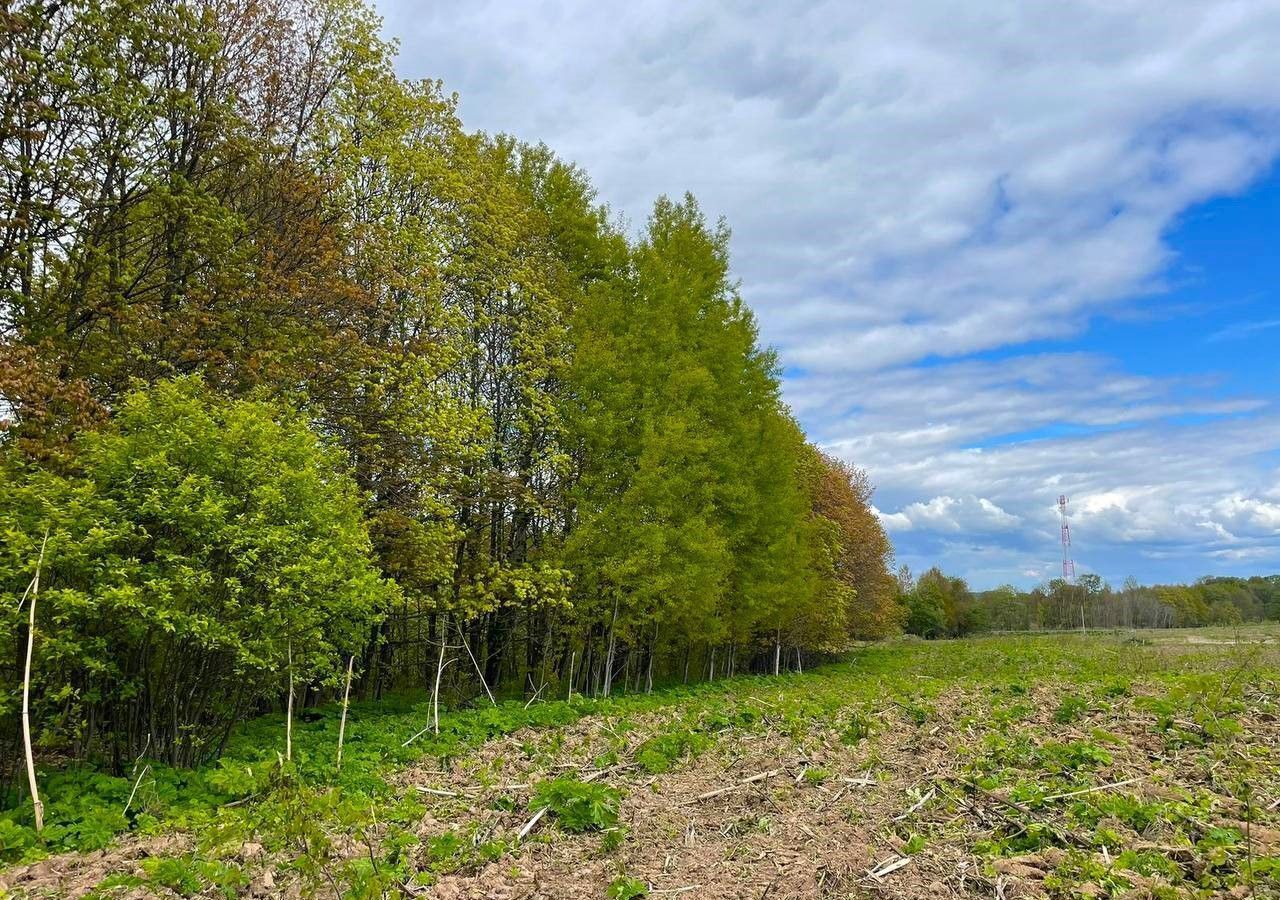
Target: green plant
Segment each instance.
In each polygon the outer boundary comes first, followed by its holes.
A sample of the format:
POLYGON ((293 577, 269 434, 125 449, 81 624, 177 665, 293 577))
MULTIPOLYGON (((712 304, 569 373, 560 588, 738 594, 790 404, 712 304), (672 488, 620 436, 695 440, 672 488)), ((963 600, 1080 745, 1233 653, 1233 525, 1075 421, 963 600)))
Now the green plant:
POLYGON ((1088 702, 1082 697, 1075 695, 1070 695, 1063 698, 1054 713, 1053 720, 1059 724, 1068 724, 1077 720, 1089 707, 1088 702))
POLYGON ((629 834, 629 828, 620 824, 604 829, 600 850, 602 855, 607 855, 615 851, 622 846, 629 834))
MULTIPOLYGON (((76 443, 76 466, 65 474, 0 460, 0 532, 10 536, 0 544, 0 590, 23 568, 29 536, 48 529, 48 589, 40 594, 34 715, 48 749, 76 748, 81 755, 136 757, 147 748, 185 766, 207 761, 226 732, 253 706, 278 699, 291 675, 298 686, 335 679, 346 656, 360 651, 398 589, 376 570, 357 486, 341 472, 341 461, 297 413, 264 402, 223 400, 193 378, 182 378, 128 394, 119 403, 109 427, 83 434, 76 443), (160 709, 151 705, 178 695, 186 700, 160 709), (199 659, 199 665, 174 665, 177 659, 199 659), (133 724, 149 721, 149 733, 133 724)), ((16 603, 0 602, 0 644, 13 632, 16 603)), ((10 692, 0 693, 0 724, 11 721, 10 692)))
POLYGON ((184 897, 190 897, 210 891, 214 891, 229 899, 235 897, 239 890, 247 885, 248 881, 238 867, 216 860, 202 860, 187 856, 175 857, 156 857, 143 860, 141 864, 145 883, 166 888, 184 897))
POLYGON ((864 740, 872 734, 871 718, 860 710, 852 713, 845 727, 841 733, 841 741, 847 745, 854 745, 864 740))
POLYGON ((567 831, 578 832, 604 829, 617 824, 620 793, 615 789, 570 778, 560 778, 539 783, 535 788, 530 806, 531 811, 546 809, 554 814, 560 827, 567 831))
POLYGON ((646 883, 636 878, 625 876, 619 876, 612 881, 608 887, 606 893, 607 900, 634 900, 648 896, 649 891, 646 883))
POLYGON ((674 763, 687 756, 695 756, 710 744, 710 738, 704 733, 683 729, 655 736, 641 744, 636 750, 635 759, 639 765, 651 774, 666 772, 674 763))

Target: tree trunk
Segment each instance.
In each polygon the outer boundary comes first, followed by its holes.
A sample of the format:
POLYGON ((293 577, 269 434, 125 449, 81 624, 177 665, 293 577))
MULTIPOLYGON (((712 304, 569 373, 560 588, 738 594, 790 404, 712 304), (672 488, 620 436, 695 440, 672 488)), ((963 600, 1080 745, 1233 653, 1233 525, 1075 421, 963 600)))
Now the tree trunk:
POLYGON ((612 619, 609 631, 608 652, 607 650, 603 688, 603 697, 609 697, 611 689, 616 645, 616 625, 618 610, 618 599, 615 595, 615 602, 612 619))
POLYGON ((292 739, 292 716, 294 692, 294 674, 292 666, 292 645, 290 639, 287 651, 288 657, 289 685, 286 716, 286 760, 291 760, 292 739))
POLYGON ((433 711, 433 722, 434 732, 439 735, 439 695, 441 679, 444 666, 446 635, 442 633, 440 636, 440 647, 436 673, 432 695, 433 711))

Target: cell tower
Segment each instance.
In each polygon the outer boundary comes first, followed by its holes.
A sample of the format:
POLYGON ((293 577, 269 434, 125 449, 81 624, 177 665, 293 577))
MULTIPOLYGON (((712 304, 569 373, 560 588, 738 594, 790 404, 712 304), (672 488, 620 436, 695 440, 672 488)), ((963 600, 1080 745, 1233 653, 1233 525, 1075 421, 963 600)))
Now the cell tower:
POLYGON ((1063 494, 1058 497, 1058 506, 1060 515, 1061 529, 1062 559, 1062 572, 1064 580, 1069 584, 1075 584, 1075 575, 1074 564, 1071 552, 1071 545, 1070 530, 1067 517, 1068 497, 1063 494))

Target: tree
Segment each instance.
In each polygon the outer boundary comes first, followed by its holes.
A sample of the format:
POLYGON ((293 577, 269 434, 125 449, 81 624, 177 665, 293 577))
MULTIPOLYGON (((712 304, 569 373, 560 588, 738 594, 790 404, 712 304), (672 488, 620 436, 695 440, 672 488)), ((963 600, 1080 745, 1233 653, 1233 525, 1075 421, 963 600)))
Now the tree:
POLYGON ((576 485, 573 492, 574 527, 566 539, 565 557, 575 576, 577 602, 607 644, 600 652, 605 670, 600 682, 609 685, 617 635, 634 640, 664 626, 711 643, 728 635, 719 614, 733 566, 725 516, 741 487, 725 479, 730 431, 726 422, 743 400, 730 395, 740 386, 731 379, 750 363, 754 347, 743 333, 736 348, 727 347, 722 330, 743 314, 727 280, 726 231, 709 232, 695 204, 657 203, 645 237, 633 252, 630 267, 588 291, 576 311, 574 359, 568 377, 570 423, 581 441, 576 485))
POLYGON ((901 627, 901 610, 897 602, 898 581, 892 573, 892 547, 871 505, 872 488, 866 473, 828 455, 818 453, 819 474, 814 489, 814 512, 836 524, 838 532, 838 549, 834 577, 847 588, 846 627, 852 637, 866 639, 882 638, 901 627))

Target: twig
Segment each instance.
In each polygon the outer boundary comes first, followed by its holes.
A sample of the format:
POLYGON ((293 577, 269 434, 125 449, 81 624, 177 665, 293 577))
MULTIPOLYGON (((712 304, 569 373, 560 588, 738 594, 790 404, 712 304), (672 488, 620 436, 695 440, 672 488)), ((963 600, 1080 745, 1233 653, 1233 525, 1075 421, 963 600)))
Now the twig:
POLYGON ((427 786, 417 785, 415 787, 418 792, 431 795, 451 798, 460 796, 457 792, 448 790, 432 788, 427 786))
POLYGON ((150 769, 149 764, 145 764, 134 783, 133 787, 124 807, 122 811, 122 815, 126 815, 142 779, 150 769))
POLYGON ((435 733, 439 735, 439 695, 441 678, 444 668, 444 662, 446 642, 442 634, 441 640, 437 671, 432 694, 433 716, 433 721, 435 733))
POLYGON ((908 809, 893 820, 896 821, 902 821, 918 810, 937 794, 934 789, 931 789, 908 809))
POLYGON ((22 722, 25 754, 36 829, 37 833, 42 831, 44 806, 39 797, 31 737, 29 706, 31 670, 36 622, 36 603, 38 595, 40 574, 47 544, 48 528, 46 528, 35 572, 30 587, 29 624, 23 687, 22 712, 22 722))
POLYGON ((887 861, 882 863, 867 872, 868 875, 879 882, 883 877, 908 865, 911 861, 911 856, 904 856, 891 861, 887 861))
POLYGON ((349 701, 349 695, 352 679, 354 655, 351 655, 349 661, 340 726, 337 748, 336 761, 336 770, 341 771, 342 757, 349 701))
MULTIPOLYGON (((130 794, 122 811, 122 815, 126 815, 142 779, 149 769, 149 764, 144 764, 141 772, 137 776, 130 794)), ((146 742, 143 749, 136 760, 133 768, 133 772, 138 772, 138 767, 149 748, 152 734, 148 733, 146 742)))
POLYGON ((545 815, 549 807, 541 807, 525 825, 517 835, 517 842, 522 841, 545 815))
POLYGON ((461 623, 455 621, 456 626, 463 646, 466 650, 474 665, 481 683, 492 705, 496 706, 496 701, 489 687, 476 658, 471 650, 464 634, 462 630, 461 623))
POLYGON ((432 725, 428 724, 428 725, 410 737, 402 744, 402 748, 407 746, 421 736, 431 729, 432 725))
POLYGON ((294 676, 292 660, 292 644, 291 639, 288 644, 289 691, 287 703, 286 726, 286 749, 285 758, 291 761, 292 739, 292 717, 294 693, 294 676))
POLYGON ((1141 781, 1146 776, 1140 776, 1114 783, 1101 785, 1079 790, 1047 796, 1041 799, 1045 802, 1079 796, 1105 790, 1117 788, 1141 781))
POLYGON ((734 784, 701 794, 691 800, 685 801, 684 805, 703 801, 735 791, 747 785, 774 777, 782 773, 785 769, 774 769, 758 773, 743 779, 734 784))
MULTIPOLYGON (((1068 830, 1044 821, 1029 809, 1021 804, 993 793, 973 783, 963 779, 955 779, 962 784, 979 794, 988 799, 1017 811, 1031 820, 1048 828, 1062 841, 1074 844, 1082 848, 1092 849, 1092 844, 1084 838, 1068 830)), ((1025 824, 1012 819, 996 810, 996 814, 1010 824, 1018 826, 1025 830, 1025 824)))
MULTIPOLYGON (((542 691, 546 686, 548 682, 543 682, 543 684, 536 689, 533 695, 526 703, 524 707, 527 710, 531 704, 537 700, 542 691)), ((531 687, 533 682, 530 679, 531 687)))

